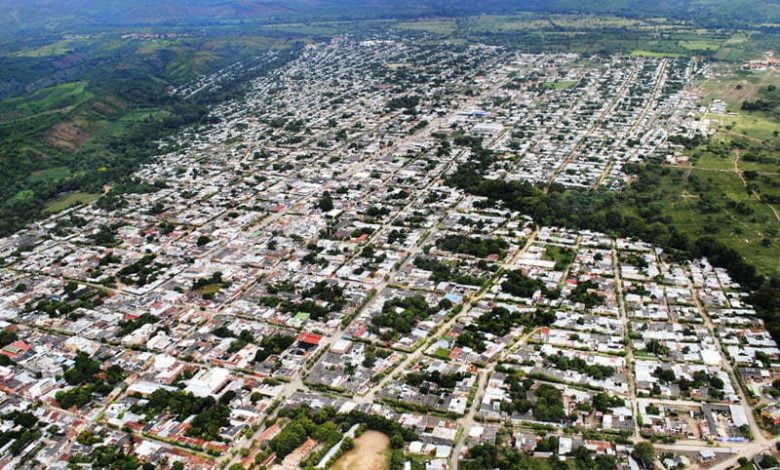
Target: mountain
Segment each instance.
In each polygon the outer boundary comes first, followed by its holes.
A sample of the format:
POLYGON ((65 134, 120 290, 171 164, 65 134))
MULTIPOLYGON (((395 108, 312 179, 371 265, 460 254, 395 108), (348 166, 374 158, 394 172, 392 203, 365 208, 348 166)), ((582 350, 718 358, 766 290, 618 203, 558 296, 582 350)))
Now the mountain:
POLYGON ((454 16, 487 13, 504 13, 522 11, 562 13, 618 14, 630 16, 663 16, 712 23, 768 23, 780 21, 780 0, 660 0, 649 2, 645 0, 604 0, 597 2, 578 0, 482 0, 478 2, 469 2, 462 0, 72 0, 68 1, 46 0, 0 0, 0 7, 4 13, 0 18, 0 34, 8 35, 20 31, 42 31, 59 32, 84 28, 102 28, 116 26, 166 24, 206 24, 225 21, 247 20, 268 22, 301 19, 335 19, 375 17, 454 16))

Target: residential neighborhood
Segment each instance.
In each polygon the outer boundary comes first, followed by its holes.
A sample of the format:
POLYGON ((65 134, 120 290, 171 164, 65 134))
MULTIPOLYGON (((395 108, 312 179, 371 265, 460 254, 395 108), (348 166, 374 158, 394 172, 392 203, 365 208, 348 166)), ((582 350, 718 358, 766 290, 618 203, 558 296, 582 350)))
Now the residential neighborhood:
MULTIPOLYGON (((710 66, 694 59, 523 53, 494 46, 446 44, 424 46, 391 35, 308 44, 299 58, 251 83, 247 96, 215 107, 212 122, 159 142, 160 156, 103 193, 96 202, 73 206, 0 241, 0 468, 68 468, 90 465, 101 452, 120 452, 161 468, 329 468, 363 432, 384 432, 404 469, 451 470, 474 457, 470 450, 493 446, 537 459, 600 458, 607 468, 638 469, 635 447, 651 442, 664 468, 729 468, 742 454, 773 451, 780 420, 780 351, 739 283, 708 259, 678 260, 647 241, 538 223, 521 211, 449 184, 461 165, 480 166, 487 181, 521 181, 618 192, 634 179, 631 167, 648 159, 681 159, 683 147, 672 136, 694 138, 706 129, 695 79, 711 74, 710 66)), ((194 93, 221 81, 207 77, 175 93, 194 93)))

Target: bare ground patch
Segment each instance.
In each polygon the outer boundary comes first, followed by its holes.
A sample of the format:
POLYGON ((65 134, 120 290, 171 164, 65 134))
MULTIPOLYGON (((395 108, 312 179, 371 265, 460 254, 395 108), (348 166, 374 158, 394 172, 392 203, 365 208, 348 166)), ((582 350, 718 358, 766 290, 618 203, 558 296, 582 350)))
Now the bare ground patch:
POLYGON ((388 459, 386 451, 389 449, 389 438, 385 434, 375 431, 369 430, 364 432, 361 436, 355 439, 355 448, 345 454, 331 467, 335 470, 385 470, 388 465, 388 459))
POLYGON ((72 122, 66 122, 62 123, 58 123, 51 127, 45 134, 44 139, 46 143, 55 147, 66 150, 76 150, 90 138, 92 134, 81 129, 77 125, 72 122))

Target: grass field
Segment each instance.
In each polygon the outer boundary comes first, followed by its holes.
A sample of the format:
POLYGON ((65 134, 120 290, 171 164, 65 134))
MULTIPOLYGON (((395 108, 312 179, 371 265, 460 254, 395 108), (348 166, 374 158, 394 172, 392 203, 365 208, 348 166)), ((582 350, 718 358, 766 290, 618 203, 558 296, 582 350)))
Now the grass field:
POLYGON ((9 54, 12 57, 34 58, 38 58, 56 56, 61 56, 69 53, 73 51, 74 41, 68 40, 60 40, 53 43, 30 49, 26 49, 9 54))
MULTIPOLYGON (((739 111, 739 105, 744 100, 757 98, 760 90, 779 81, 776 73, 748 73, 732 68, 715 78, 702 83, 705 99, 723 99, 732 104, 732 113, 725 115, 706 115, 717 127, 710 143, 687 152, 691 157, 691 162, 662 177, 652 192, 657 197, 658 211, 672 220, 675 227, 693 239, 705 235, 711 235, 742 254, 746 260, 764 274, 780 275, 780 243, 776 240, 780 231, 780 222, 768 201, 772 198, 780 199, 780 162, 776 150, 780 145, 780 124, 769 115, 739 111)), ((637 213, 637 208, 626 208, 627 213, 637 213)))
POLYGON ((778 141, 778 137, 775 133, 780 131, 780 124, 768 118, 753 114, 740 114, 718 115, 709 114, 706 117, 714 122, 718 123, 717 132, 731 136, 744 137, 750 140, 757 141, 778 141))
POLYGON ((543 15, 529 12, 520 14, 467 16, 456 19, 436 18, 390 22, 390 28, 400 32, 426 33, 453 41, 511 44, 531 50, 550 50, 585 52, 613 52, 626 53, 639 57, 658 57, 679 58, 697 55, 714 55, 724 60, 739 63, 743 60, 763 53, 761 47, 754 45, 749 31, 729 31, 694 28, 687 24, 663 18, 634 19, 612 16, 552 14, 543 15))
POLYGON ((711 153, 703 153, 702 156, 697 159, 695 165, 697 169, 717 171, 727 171, 732 172, 734 171, 735 157, 732 155, 723 156, 711 153))
POLYGON ((717 68, 718 74, 715 78, 704 81, 701 85, 708 100, 719 99, 728 103, 731 111, 738 111, 742 103, 746 100, 752 100, 757 97, 759 90, 770 85, 780 86, 780 74, 776 71, 759 71, 751 72, 742 70, 734 66, 726 66, 722 65, 717 68))
MULTIPOLYGON (((776 261, 780 255, 780 243, 775 242, 765 246, 764 239, 771 239, 778 228, 778 223, 769 207, 748 191, 739 175, 733 172, 695 167, 691 170, 677 168, 660 180, 653 192, 658 198, 653 204, 653 210, 671 219, 672 225, 692 240, 702 236, 712 236, 739 252, 762 273, 780 275, 780 265, 776 261)), ((636 215, 640 208, 633 206, 622 207, 623 214, 636 215)))
POLYGON ((0 114, 13 111, 13 118, 18 119, 25 118, 38 114, 59 111, 66 111, 94 97, 95 96, 86 90, 86 82, 80 81, 65 83, 39 90, 31 95, 17 98, 11 98, 0 103, 0 114))
POLYGON ((680 58, 685 57, 685 54, 679 53, 675 53, 655 51, 647 50, 636 49, 631 51, 630 55, 634 57, 660 58, 680 58))
POLYGON ((50 214, 59 212, 79 203, 84 204, 90 203, 98 199, 102 194, 97 193, 73 192, 65 194, 49 202, 45 207, 44 212, 50 214))
POLYGON ((745 33, 738 33, 731 35, 724 44, 726 46, 732 46, 739 45, 743 44, 749 40, 751 34, 745 33))
POLYGON ((560 80, 562 81, 547 82, 544 84, 544 88, 551 89, 560 90, 569 89, 574 87, 580 82, 574 81, 570 81, 560 80))
POLYGON ((170 112, 160 109, 150 108, 148 109, 141 109, 130 112, 120 118, 120 122, 143 122, 147 120, 160 120, 172 116, 170 112))
POLYGON ((260 26, 262 31, 298 35, 303 38, 310 37, 330 37, 348 33, 363 33, 371 31, 378 31, 386 29, 391 23, 386 20, 367 20, 363 21, 323 21, 300 23, 302 22, 269 24, 260 26))
POLYGON ((48 182, 61 180, 70 177, 72 173, 68 167, 61 166, 32 172, 28 180, 33 183, 38 182, 48 182))
POLYGON ((450 35, 456 31, 457 26, 455 20, 430 20, 426 21, 402 22, 394 25, 393 27, 404 30, 408 30, 428 32, 433 34, 450 35))
POLYGON ((23 190, 16 193, 13 197, 14 200, 19 201, 23 201, 28 200, 34 197, 35 194, 34 191, 27 189, 29 190, 23 190))
POLYGON ((716 51, 720 49, 721 43, 713 41, 699 40, 692 40, 690 41, 680 41, 680 45, 684 48, 689 50, 698 51, 716 51))

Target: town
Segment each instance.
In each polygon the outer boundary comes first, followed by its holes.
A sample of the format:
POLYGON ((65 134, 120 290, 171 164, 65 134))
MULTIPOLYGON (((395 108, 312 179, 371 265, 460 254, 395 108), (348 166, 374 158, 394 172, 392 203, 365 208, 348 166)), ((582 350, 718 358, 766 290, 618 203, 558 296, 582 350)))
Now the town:
MULTIPOLYGON (((299 57, 252 82, 245 97, 216 106, 210 124, 192 127, 160 143, 161 156, 105 190, 97 202, 75 205, 0 241, 0 468, 69 468, 106 461, 152 464, 152 468, 330 468, 357 445, 389 449, 391 469, 497 468, 497 458, 546 462, 587 462, 583 468, 727 468, 748 457, 760 468, 776 468, 774 434, 780 425, 780 351, 737 281, 706 259, 675 261, 651 243, 589 231, 537 225, 530 216, 448 184, 460 166, 477 165, 485 179, 621 191, 633 178, 630 167, 652 158, 675 163, 685 159, 680 141, 712 133, 705 113, 718 113, 718 103, 704 104, 695 82, 713 73, 709 64, 692 59, 523 53, 490 45, 424 44, 387 35, 368 40, 345 37, 307 45, 299 57)), ((174 92, 193 94, 222 82, 213 75, 174 92)))

